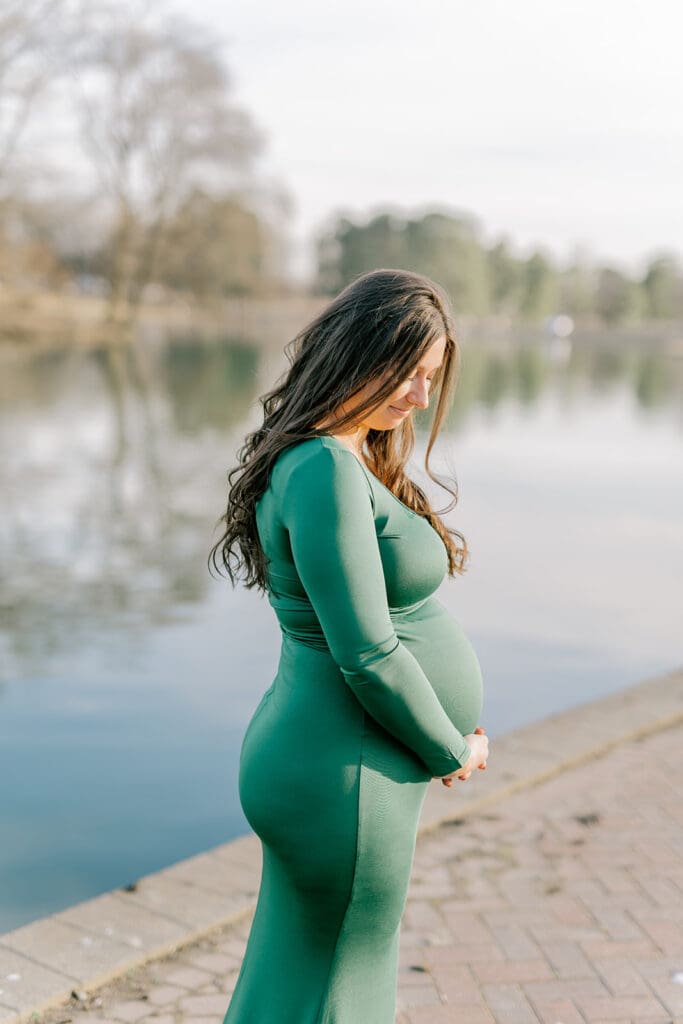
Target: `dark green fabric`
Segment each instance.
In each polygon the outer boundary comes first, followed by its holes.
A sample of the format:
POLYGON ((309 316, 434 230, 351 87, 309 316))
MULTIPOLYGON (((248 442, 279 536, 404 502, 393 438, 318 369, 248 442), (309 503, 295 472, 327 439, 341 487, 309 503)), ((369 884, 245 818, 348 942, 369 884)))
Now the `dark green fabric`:
POLYGON ((277 673, 248 724, 240 756, 239 793, 245 816, 263 843, 263 870, 257 906, 242 968, 223 1024, 394 1024, 400 922, 406 899, 420 811, 430 779, 458 769, 471 754, 463 736, 478 726, 482 705, 482 676, 477 656, 459 624, 434 593, 447 574, 447 556, 442 540, 429 523, 398 500, 337 437, 327 436, 306 440, 279 455, 268 488, 256 506, 259 535, 270 562, 268 598, 280 622, 282 645, 277 673))

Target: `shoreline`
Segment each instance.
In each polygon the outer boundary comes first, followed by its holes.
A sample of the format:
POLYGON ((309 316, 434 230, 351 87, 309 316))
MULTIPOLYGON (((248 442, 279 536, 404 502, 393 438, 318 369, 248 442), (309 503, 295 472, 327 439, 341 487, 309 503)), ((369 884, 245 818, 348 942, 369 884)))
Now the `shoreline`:
MULTIPOLYGON (((215 339, 222 336, 233 336, 260 346, 280 348, 323 308, 330 297, 299 292, 268 296, 227 296, 218 301, 204 303, 175 296, 162 302, 142 304, 133 325, 108 323, 106 302, 102 297, 43 291, 9 293, 0 286, 0 351, 30 353, 66 347, 85 350, 113 344, 143 343, 161 338, 184 337, 215 339)), ((678 358, 683 357, 683 322, 675 320, 637 320, 610 325, 592 318, 576 319, 571 338, 571 344, 592 347, 638 347, 644 342, 653 350, 678 358)), ((550 340, 545 331, 546 316, 528 318, 489 313, 485 315, 455 314, 456 328, 463 343, 488 343, 506 348, 524 342, 550 340)))

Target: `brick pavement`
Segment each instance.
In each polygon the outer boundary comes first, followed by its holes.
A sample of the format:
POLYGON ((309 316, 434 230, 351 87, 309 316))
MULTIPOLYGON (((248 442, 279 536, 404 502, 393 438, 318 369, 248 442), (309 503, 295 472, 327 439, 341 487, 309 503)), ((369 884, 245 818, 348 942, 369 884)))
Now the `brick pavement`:
MULTIPOLYGON (((683 1023, 683 724, 624 743, 558 776, 419 837, 402 932, 398 1024, 652 1024, 683 1023)), ((32 1017, 35 1022, 93 1024, 220 1024, 238 971, 251 918, 247 916, 238 923, 140 968, 94 993, 32 1017)))

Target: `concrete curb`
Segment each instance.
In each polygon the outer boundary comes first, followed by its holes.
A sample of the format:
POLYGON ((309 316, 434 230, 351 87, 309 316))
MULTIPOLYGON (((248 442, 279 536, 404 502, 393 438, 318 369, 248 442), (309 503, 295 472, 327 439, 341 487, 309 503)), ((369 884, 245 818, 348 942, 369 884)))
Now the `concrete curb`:
MULTIPOLYGON (((68 999, 72 991, 89 992, 139 966, 162 957, 236 921, 253 911, 260 879, 261 851, 259 839, 251 833, 142 878, 131 887, 113 890, 0 936, 0 1024, 18 1024, 68 999)), ((420 835, 447 821, 457 821, 514 793, 606 753, 615 746, 683 722, 683 668, 643 682, 606 697, 556 714, 495 738, 495 759, 485 773, 472 774, 468 786, 458 783, 455 792, 435 783, 429 789, 420 822, 420 835)))

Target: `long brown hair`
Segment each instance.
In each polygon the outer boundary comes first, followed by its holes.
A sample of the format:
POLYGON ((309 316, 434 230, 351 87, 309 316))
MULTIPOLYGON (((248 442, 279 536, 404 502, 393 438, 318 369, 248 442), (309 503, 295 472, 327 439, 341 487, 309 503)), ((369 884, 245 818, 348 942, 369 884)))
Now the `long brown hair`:
POLYGON ((426 474, 453 496, 448 508, 435 513, 422 489, 405 474, 405 467, 414 449, 415 437, 412 417, 406 417, 394 430, 368 430, 365 442, 370 470, 404 503, 428 520, 441 537, 448 553, 448 575, 464 572, 468 551, 463 534, 445 525, 439 517, 457 504, 457 481, 446 484, 429 468, 429 457, 449 408, 460 371, 460 355, 448 296, 438 284, 423 275, 404 270, 379 269, 357 277, 284 347, 290 367, 273 389, 258 399, 263 407, 263 425, 248 434, 237 454, 240 464, 228 473, 229 494, 226 512, 216 522, 224 524, 224 532, 209 553, 209 564, 219 569, 217 554, 234 585, 242 572, 245 586, 267 590, 267 558, 260 543, 256 523, 256 503, 268 486, 273 465, 282 451, 306 439, 329 433, 354 422, 359 415, 383 402, 410 374, 433 343, 446 335, 444 358, 432 381, 431 393, 438 395, 425 457, 426 474), (369 382, 377 385, 373 394, 335 420, 328 418, 369 382), (324 430, 313 425, 321 420, 327 421, 324 430))

